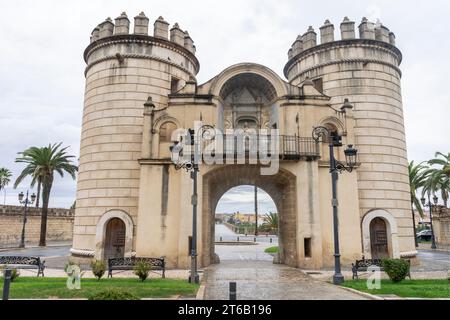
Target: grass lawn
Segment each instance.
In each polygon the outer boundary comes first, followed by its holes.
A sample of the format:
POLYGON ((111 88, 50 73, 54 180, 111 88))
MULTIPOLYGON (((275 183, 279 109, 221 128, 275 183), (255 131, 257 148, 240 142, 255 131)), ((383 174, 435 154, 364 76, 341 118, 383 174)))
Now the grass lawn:
POLYGON ((366 280, 350 280, 344 282, 343 286, 376 295, 383 294, 394 294, 400 297, 421 298, 450 298, 450 280, 405 280, 399 283, 394 283, 389 280, 381 280, 381 290, 368 290, 366 284, 366 280))
MULTIPOLYGON (((91 295, 100 291, 111 289, 123 290, 133 294, 141 298, 168 298, 175 295, 180 295, 186 297, 191 296, 195 296, 199 286, 190 284, 186 280, 164 279, 152 279, 142 282, 136 278, 117 278, 109 279, 105 278, 98 281, 95 279, 81 279, 81 290, 71 290, 67 289, 66 284, 67 278, 20 277, 10 284, 10 299, 28 299, 67 298, 87 298, 91 295)), ((3 279, 0 277, 0 293, 3 288, 3 279)))
POLYGON ((273 246, 275 247, 270 247, 266 249, 265 248, 265 252, 270 254, 271 253, 276 254, 274 253, 278 253, 278 246, 273 246))

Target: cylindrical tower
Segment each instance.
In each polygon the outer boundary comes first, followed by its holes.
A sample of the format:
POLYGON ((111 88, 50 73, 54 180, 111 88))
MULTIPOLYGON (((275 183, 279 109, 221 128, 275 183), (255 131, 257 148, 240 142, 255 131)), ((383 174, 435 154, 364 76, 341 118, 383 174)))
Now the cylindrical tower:
POLYGON ((392 214, 395 226, 388 224, 387 237, 395 237, 389 246, 391 256, 402 256, 413 255, 415 251, 412 225, 407 160, 401 88, 401 73, 399 66, 402 60, 402 54, 395 44, 395 35, 380 23, 371 23, 364 17, 359 27, 359 39, 355 35, 355 24, 346 17, 340 26, 340 40, 334 40, 334 26, 327 20, 320 30, 320 44, 317 43, 317 35, 311 26, 304 35, 298 37, 288 54, 289 60, 284 70, 285 75, 291 84, 298 85, 308 78, 314 82, 318 90, 331 97, 331 102, 338 110, 346 97, 354 106, 354 133, 357 141, 347 141, 357 145, 361 166, 357 169, 361 220, 362 222, 363 253, 370 252, 370 232, 364 229, 364 217, 376 210, 387 217, 392 214))
POLYGON ((126 228, 116 227, 124 233, 116 232, 117 238, 111 241, 124 242, 125 255, 133 251, 135 246, 131 232, 135 234, 137 220, 140 167, 137 159, 142 159, 142 144, 144 104, 150 95, 157 109, 161 109, 167 106, 169 94, 182 88, 186 82, 194 80, 199 70, 199 63, 195 56, 195 47, 188 33, 175 24, 169 33, 169 25, 161 16, 155 21, 153 37, 148 34, 149 20, 143 12, 134 18, 134 31, 130 33, 130 22, 126 14, 122 13, 114 22, 109 17, 93 30, 90 43, 83 54, 87 66, 85 72, 86 82, 82 129, 73 245, 72 252, 73 256, 105 257, 104 237, 109 233, 97 228, 104 227, 100 220, 118 217, 127 224, 126 228))

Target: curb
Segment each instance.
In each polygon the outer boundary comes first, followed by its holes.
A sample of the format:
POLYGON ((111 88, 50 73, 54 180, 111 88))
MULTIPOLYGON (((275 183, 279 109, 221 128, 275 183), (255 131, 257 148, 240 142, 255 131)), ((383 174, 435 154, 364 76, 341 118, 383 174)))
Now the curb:
POLYGON ((199 300, 204 300, 205 290, 205 286, 206 288, 205 284, 201 284, 197 292, 196 298, 194 299, 199 300))
POLYGON ((340 286, 338 287, 348 291, 359 295, 369 299, 372 300, 385 300, 384 298, 377 296, 364 292, 351 288, 346 287, 342 286, 340 286))

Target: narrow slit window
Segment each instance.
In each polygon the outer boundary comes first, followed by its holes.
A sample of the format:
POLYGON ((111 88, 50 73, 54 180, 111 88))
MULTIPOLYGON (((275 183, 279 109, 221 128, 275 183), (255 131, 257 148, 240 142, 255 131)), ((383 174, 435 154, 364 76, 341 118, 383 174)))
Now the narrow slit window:
POLYGON ((304 241, 304 248, 305 258, 311 258, 311 238, 305 238, 304 241))
POLYGON ((178 79, 174 77, 172 77, 171 80, 171 93, 176 93, 178 91, 179 85, 179 79, 178 79))

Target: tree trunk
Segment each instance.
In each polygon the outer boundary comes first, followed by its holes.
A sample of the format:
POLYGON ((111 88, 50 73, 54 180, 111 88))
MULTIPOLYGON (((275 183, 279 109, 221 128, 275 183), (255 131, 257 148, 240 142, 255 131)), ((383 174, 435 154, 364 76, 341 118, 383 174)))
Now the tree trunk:
POLYGON ((41 247, 45 247, 46 245, 46 238, 47 224, 48 210, 50 193, 52 185, 52 181, 47 183, 43 180, 42 187, 42 197, 43 203, 41 213, 42 211, 41 220, 41 226, 40 235, 39 246, 41 247))
POLYGON ((417 249, 418 245, 419 247, 417 238, 416 234, 416 230, 415 215, 413 203, 411 200, 412 219, 413 221, 413 229, 415 242, 415 246, 417 249))
POLYGON ((41 183, 39 178, 37 189, 36 200, 36 208, 39 208, 40 201, 41 187, 41 183))

